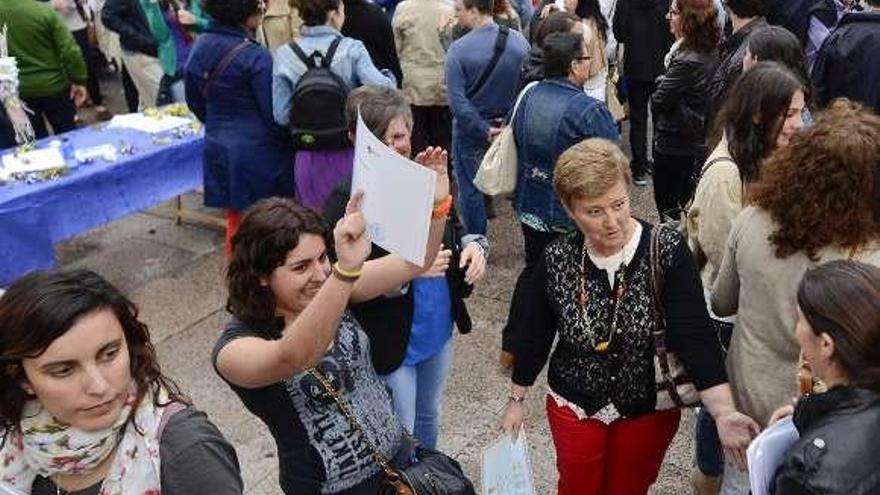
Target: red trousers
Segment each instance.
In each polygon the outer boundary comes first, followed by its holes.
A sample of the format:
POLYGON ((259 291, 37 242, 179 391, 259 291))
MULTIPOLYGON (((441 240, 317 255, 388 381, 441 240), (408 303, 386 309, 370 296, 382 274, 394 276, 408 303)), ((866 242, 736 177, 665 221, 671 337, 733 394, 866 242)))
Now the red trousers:
POLYGON ((630 419, 618 420, 609 425, 593 419, 579 420, 571 409, 559 406, 549 394, 546 401, 547 414, 556 452, 559 476, 558 495, 644 495, 656 480, 666 452, 679 426, 680 411, 676 410, 653 413, 630 419))
POLYGON ((231 260, 232 254, 232 239, 237 231, 243 214, 227 208, 226 213, 226 226, 224 252, 225 258, 227 262, 231 260))

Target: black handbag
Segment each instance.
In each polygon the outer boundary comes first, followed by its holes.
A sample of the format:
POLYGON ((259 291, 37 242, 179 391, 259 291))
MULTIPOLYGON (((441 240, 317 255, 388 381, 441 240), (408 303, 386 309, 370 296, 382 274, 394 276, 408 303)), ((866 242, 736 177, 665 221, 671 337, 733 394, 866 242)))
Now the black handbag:
POLYGON ((415 447, 416 461, 403 469, 395 469, 389 461, 376 447, 365 433, 347 403, 322 373, 315 368, 310 368, 307 372, 317 379, 322 386, 332 397, 352 427, 359 432, 385 475, 385 481, 379 495, 476 495, 473 485, 463 472, 458 462, 441 452, 421 446, 411 437, 415 447))

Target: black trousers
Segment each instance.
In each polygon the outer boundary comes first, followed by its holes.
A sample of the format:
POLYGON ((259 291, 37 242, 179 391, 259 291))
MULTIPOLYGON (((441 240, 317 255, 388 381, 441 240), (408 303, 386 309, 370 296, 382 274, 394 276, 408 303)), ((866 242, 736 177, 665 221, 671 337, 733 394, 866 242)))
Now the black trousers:
POLYGON ((139 103, 139 94, 136 87, 127 70, 124 64, 120 64, 123 89, 127 107, 129 111, 133 113, 138 111, 139 103))
POLYGON ((520 337, 512 322, 521 321, 522 300, 524 287, 531 276, 535 267, 546 247, 562 234, 541 232, 521 223, 525 249, 525 266, 517 278, 509 310, 508 322, 502 330, 502 349, 515 356, 520 337))
POLYGON ((630 144, 632 152, 632 174, 640 175, 647 172, 648 164, 647 148, 648 108, 651 96, 656 88, 654 81, 640 81, 627 79, 628 96, 630 108, 630 144))
POLYGON ((695 154, 681 155, 665 154, 654 149, 654 195, 658 212, 662 218, 664 213, 674 212, 674 210, 684 208, 691 198, 695 187, 694 180, 695 154))
POLYGON ((72 32, 72 34, 79 47, 86 65, 88 74, 87 89, 92 103, 96 105, 102 105, 103 101, 99 82, 100 72, 98 65, 98 54, 95 52, 96 48, 91 46, 88 41, 87 28, 72 32))
POLYGON ((48 131, 44 119, 49 122, 54 134, 58 134, 75 129, 75 122, 76 108, 70 97, 70 90, 69 86, 56 95, 21 98, 33 113, 29 117, 37 139, 48 137, 48 131))

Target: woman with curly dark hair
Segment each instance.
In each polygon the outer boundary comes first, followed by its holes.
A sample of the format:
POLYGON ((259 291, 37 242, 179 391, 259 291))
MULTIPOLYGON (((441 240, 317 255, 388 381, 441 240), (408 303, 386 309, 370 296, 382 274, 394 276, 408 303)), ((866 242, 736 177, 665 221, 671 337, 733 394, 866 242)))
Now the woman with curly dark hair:
MULTIPOLYGON (((810 266, 837 259, 854 259, 880 266, 880 163, 880 117, 846 100, 839 100, 819 116, 812 127, 794 136, 789 146, 778 149, 761 169, 761 182, 755 186, 752 198, 754 206, 746 208, 733 223, 722 263, 712 291, 712 307, 719 316, 737 315, 737 322, 727 359, 728 374, 738 407, 764 425, 775 408, 797 394, 795 376, 799 352, 794 333, 796 309, 795 295, 799 281, 810 266)), ((724 493, 748 493, 748 481, 744 475, 725 468, 723 484, 742 488, 724 493)))
POLYGON ((204 0, 204 7, 213 19, 212 25, 195 43, 185 74, 187 104, 200 121, 205 124, 205 144, 203 153, 205 202, 207 206, 225 208, 227 213, 226 250, 227 258, 231 252, 231 239, 237 228, 243 209, 265 196, 293 196, 293 175, 290 164, 293 159, 293 152, 285 131, 274 122, 272 107, 272 58, 268 51, 255 41, 255 32, 261 23, 265 5, 263 0, 204 0))
POLYGON ((720 32, 716 22, 717 12, 712 0, 673 0, 667 14, 671 31, 677 39, 666 58, 666 73, 658 79, 657 88, 650 99, 654 122, 654 194, 657 208, 661 218, 671 210, 683 207, 690 198, 693 191, 692 177, 696 160, 704 158, 705 123, 704 118, 708 102, 707 87, 717 60, 716 49, 720 39, 720 32))
POLYGON ((177 495, 204 493, 231 495, 243 493, 236 452, 204 414, 192 408, 174 383, 162 374, 147 326, 138 320, 136 307, 103 278, 88 270, 35 272, 14 282, 0 300, 0 459, 0 485, 33 495, 72 493, 79 495, 110 495, 159 493, 177 495))

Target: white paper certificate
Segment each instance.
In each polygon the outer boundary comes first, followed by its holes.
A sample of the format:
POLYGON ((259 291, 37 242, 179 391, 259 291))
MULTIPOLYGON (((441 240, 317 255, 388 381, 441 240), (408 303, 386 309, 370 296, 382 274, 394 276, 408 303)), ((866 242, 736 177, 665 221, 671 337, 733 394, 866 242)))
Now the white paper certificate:
POLYGON ((371 241, 389 252, 396 253, 409 262, 420 265, 424 265, 436 180, 436 172, 402 156, 379 140, 366 126, 358 115, 352 183, 352 192, 360 189, 365 192, 360 207, 367 222, 371 241))

